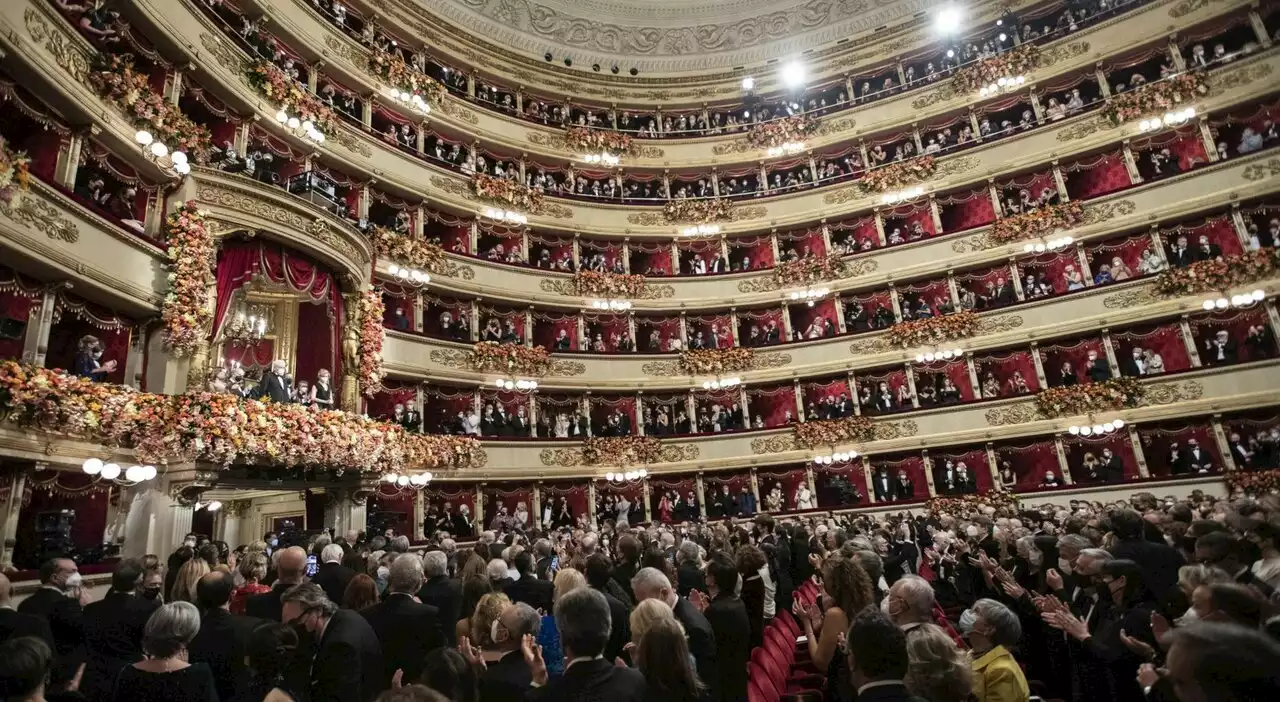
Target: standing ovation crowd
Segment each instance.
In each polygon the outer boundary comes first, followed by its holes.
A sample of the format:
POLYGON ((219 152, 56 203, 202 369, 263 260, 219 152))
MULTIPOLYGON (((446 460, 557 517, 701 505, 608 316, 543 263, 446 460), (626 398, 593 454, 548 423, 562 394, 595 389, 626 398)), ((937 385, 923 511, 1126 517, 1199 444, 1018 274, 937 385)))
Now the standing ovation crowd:
POLYGON ((1280 699, 1280 598, 1280 497, 1219 499, 1194 493, 1187 501, 1141 493, 1126 502, 997 507, 966 498, 948 514, 822 517, 642 525, 606 520, 597 531, 566 526, 546 531, 506 523, 463 548, 444 530, 415 546, 404 534, 274 534, 235 549, 193 534, 171 556, 119 561, 106 596, 93 601, 72 560, 54 558, 40 569, 41 587, 13 608, 9 581, 0 575, 0 696, 7 700, 326 702, 417 701, 750 702, 800 698, 833 701, 1017 702, 1039 697, 1077 702, 1273 702, 1280 699))

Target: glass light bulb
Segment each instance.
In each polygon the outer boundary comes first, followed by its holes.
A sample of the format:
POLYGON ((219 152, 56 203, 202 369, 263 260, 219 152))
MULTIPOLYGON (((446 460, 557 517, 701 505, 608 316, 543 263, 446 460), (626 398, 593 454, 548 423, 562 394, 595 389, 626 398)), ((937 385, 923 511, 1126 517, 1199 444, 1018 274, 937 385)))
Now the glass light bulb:
POLYGON ((102 468, 100 475, 104 480, 115 480, 121 473, 121 468, 118 464, 112 463, 107 463, 102 468))
POLYGON ((180 164, 184 164, 188 162, 188 156, 182 151, 176 150, 171 154, 170 159, 175 165, 180 164))
POLYGON ((1073 435, 1077 435, 1080 433, 1081 429, 1079 426, 1073 425, 1069 428, 1069 432, 1073 435))
POLYGON ((150 150, 153 155, 158 158, 162 158, 168 154, 168 148, 162 142, 153 142, 150 146, 150 150))
POLYGON ((105 463, 100 459, 92 457, 85 460, 82 466, 83 472, 90 475, 96 475, 101 473, 105 463))
POLYGON ((278 122, 282 123, 286 123, 289 119, 288 115, 285 111, 281 110, 276 113, 276 118, 278 122))
POLYGON ((296 129, 300 127, 301 123, 299 119, 295 117, 290 117, 287 122, 287 126, 291 129, 296 129))
POLYGON ((1092 434, 1091 427, 1087 426, 1080 426, 1079 429, 1079 434, 1084 436, 1088 436, 1092 434))
POLYGON ((139 130, 135 135, 135 139, 140 145, 145 147, 153 141, 153 136, 149 131, 143 130, 139 130))
POLYGON ((1117 429, 1122 428, 1126 425, 1125 421, 1121 419, 1117 418, 1113 422, 1117 429))

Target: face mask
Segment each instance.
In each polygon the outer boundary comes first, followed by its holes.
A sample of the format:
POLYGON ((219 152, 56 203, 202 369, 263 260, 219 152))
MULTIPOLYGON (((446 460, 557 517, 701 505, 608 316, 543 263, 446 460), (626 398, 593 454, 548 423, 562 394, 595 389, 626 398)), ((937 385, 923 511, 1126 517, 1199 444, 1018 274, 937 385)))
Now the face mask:
POLYGON ((977 618, 976 614, 972 609, 967 609, 963 611, 958 623, 959 629, 963 634, 968 635, 972 630, 977 618))
POLYGON ((82 577, 77 571, 67 577, 63 584, 63 590, 71 590, 79 588, 82 586, 82 577))
POLYGON ((892 617, 891 613, 890 600, 887 596, 881 602, 881 611, 888 617, 892 617))
POLYGON ((385 566, 379 566, 376 571, 376 576, 377 580, 382 581, 386 581, 389 576, 389 568, 385 566))
POLYGON ((278 539, 273 538, 268 542, 271 547, 274 548, 278 546, 278 539))
POLYGON ((1058 568, 1061 573, 1068 573, 1072 572, 1073 564, 1070 560, 1063 558, 1058 558, 1058 568))
POLYGON ((1031 564, 1038 566, 1042 564, 1043 558, 1043 553, 1036 551, 1032 551, 1029 555, 1028 559, 1031 564))
POLYGON ((184 546, 188 547, 193 548, 196 546, 196 541, 191 539, 189 539, 184 541, 184 546))
POLYGON ((491 640, 495 643, 503 643, 507 637, 507 633, 504 627, 502 627, 499 620, 495 619, 491 624, 490 633, 491 640))

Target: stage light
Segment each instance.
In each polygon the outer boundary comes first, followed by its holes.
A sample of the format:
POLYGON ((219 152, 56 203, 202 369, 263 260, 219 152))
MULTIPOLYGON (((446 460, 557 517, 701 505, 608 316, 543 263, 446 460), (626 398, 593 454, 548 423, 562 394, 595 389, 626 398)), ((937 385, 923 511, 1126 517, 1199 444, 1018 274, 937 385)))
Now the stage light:
POLYGON ((204 506, 205 510, 212 513, 218 511, 222 507, 222 503, 216 500, 212 500, 204 506))
POLYGON ((755 85, 755 79, 751 76, 747 76, 742 79, 741 87, 745 91, 750 91, 754 89, 755 85))
POLYGON ((804 85, 806 77, 806 70, 804 65, 798 61, 791 61, 782 68, 780 76, 784 84, 792 88, 798 88, 804 85))
POLYGON ((941 9, 938 13, 935 22, 935 26, 938 31, 943 34, 954 34, 960 30, 963 17, 961 10, 952 6, 941 9))

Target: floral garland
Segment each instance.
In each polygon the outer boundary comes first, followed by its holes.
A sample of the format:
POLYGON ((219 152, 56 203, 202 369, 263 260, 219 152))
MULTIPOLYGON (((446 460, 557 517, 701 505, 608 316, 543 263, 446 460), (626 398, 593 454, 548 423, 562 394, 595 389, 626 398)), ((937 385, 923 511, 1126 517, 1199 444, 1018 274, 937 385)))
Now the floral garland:
POLYGON ((799 447, 807 449, 823 446, 831 446, 848 442, 865 442, 874 439, 874 429, 872 421, 864 416, 854 416, 837 419, 825 420, 811 420, 795 424, 793 428, 796 443, 799 447))
POLYGON ((1035 401, 1037 410, 1041 416, 1048 418, 1085 415, 1137 406, 1145 394, 1145 388, 1136 378, 1114 378, 1109 380, 1072 386, 1047 388, 1036 395, 1035 401))
POLYGON ((848 263, 837 254, 823 257, 806 257, 791 261, 785 261, 775 266, 773 273, 775 282, 781 287, 799 286, 824 281, 836 280, 846 277, 848 270, 848 263))
POLYGON ((382 380, 385 375, 385 371, 382 366, 382 352, 386 334, 384 324, 385 306, 378 290, 371 289, 363 292, 359 301, 359 320, 358 375, 359 384, 365 397, 371 397, 382 389, 382 380))
POLYGON ((997 220, 993 226, 990 238, 998 244, 1005 244, 1024 239, 1047 236, 1057 230, 1068 230, 1083 222, 1084 212, 1082 205, 1075 201, 1065 203, 1045 206, 1029 212, 997 220))
POLYGON ((383 227, 374 227, 373 240, 376 253, 380 256, 434 273, 444 271, 447 267, 443 248, 427 241, 400 234, 383 227))
POLYGON ((964 67, 957 72, 953 82, 954 88, 962 94, 978 91, 982 88, 997 83, 1000 79, 1027 75, 1038 66, 1040 59, 1040 50, 1037 44, 1024 43, 1006 52, 964 67))
POLYGON ((857 183, 864 192, 873 193, 893 191, 928 180, 936 171, 936 162, 933 156, 925 155, 897 162, 873 169, 861 178, 857 183))
POLYGON ((617 298, 639 298, 643 296, 646 283, 645 276, 637 274, 622 274, 607 272, 582 270, 575 273, 572 283, 574 289, 578 295, 617 298))
POLYGON ((663 208, 663 215, 667 224, 689 223, 696 224, 732 220, 733 203, 725 198, 704 198, 700 199, 680 198, 669 201, 663 208))
POLYGON ((28 190, 30 177, 29 168, 31 160, 24 151, 11 150, 3 136, 0 136, 0 204, 9 205, 18 193, 28 190))
POLYGON ((590 437, 585 440, 582 449, 582 460, 584 465, 616 465, 620 466, 657 463, 661 461, 663 448, 661 442, 654 437, 642 436, 625 436, 621 437, 590 437))
POLYGON ((167 100, 151 87, 149 76, 135 69, 133 55, 98 54, 93 60, 87 79, 91 87, 103 98, 128 116, 136 128, 150 132, 157 143, 162 143, 171 150, 184 152, 192 163, 206 164, 211 159, 213 144, 211 131, 182 113, 177 106, 167 100))
POLYGON ((960 496, 940 496, 929 499, 925 504, 925 510, 932 515, 947 514, 953 516, 961 516, 981 512, 986 508, 1018 510, 1019 498, 1015 493, 1001 489, 997 489, 985 494, 972 494, 960 496))
POLYGON ((1147 116, 1162 115, 1209 92, 1205 75, 1199 70, 1180 74, 1154 83, 1150 83, 1112 97, 1103 108, 1103 116, 1115 127, 1132 120, 1147 116))
POLYGON ((578 152, 592 154, 602 152, 607 152, 619 156, 627 155, 631 156, 638 155, 638 145, 634 143, 630 135, 618 131, 594 129, 588 127, 574 126, 567 129, 565 137, 566 148, 578 152))
POLYGON ((801 114, 761 123, 754 126, 748 134, 747 138, 751 148, 764 149, 779 147, 789 143, 801 143, 814 134, 818 126, 817 120, 809 116, 801 114))
POLYGON ((1261 471, 1247 471, 1238 470, 1227 472, 1224 477, 1231 493, 1241 492, 1247 495, 1258 496, 1280 492, 1280 470, 1273 469, 1261 471))
POLYGON ((886 338, 889 343, 902 348, 912 348, 933 345, 951 340, 970 337, 978 333, 980 324, 977 314, 967 309, 955 313, 936 317, 906 321, 892 326, 886 331, 886 338))
POLYGON ((484 458, 479 442, 470 438, 409 433, 399 426, 343 411, 317 410, 300 405, 245 400, 228 393, 199 392, 180 395, 145 393, 120 385, 100 383, 54 370, 5 361, 0 362, 0 410, 6 419, 22 427, 100 442, 107 446, 132 448, 140 462, 159 464, 204 460, 226 466, 236 463, 314 466, 336 471, 357 470, 382 474, 429 467, 467 467, 479 464, 484 458))
POLYGON ((550 353, 542 346, 527 347, 522 344, 487 342, 477 342, 467 358, 470 365, 476 371, 542 376, 546 374, 551 364, 550 353))
POLYGON ((1179 268, 1172 268, 1160 273, 1155 282, 1155 293, 1163 297, 1171 298, 1206 292, 1223 292, 1236 287, 1248 285, 1275 275, 1280 268, 1280 249, 1267 248, 1218 259, 1201 261, 1179 268))
POLYGON ((318 98, 305 90, 296 82, 290 78, 277 66, 267 60, 259 60, 247 69, 246 77, 250 85, 291 116, 303 121, 311 121, 317 130, 328 137, 338 129, 338 117, 332 109, 318 98))
POLYGON ((517 209, 529 214, 540 214, 543 209, 543 193, 513 181, 482 174, 475 174, 473 181, 473 192, 481 199, 503 207, 517 209))
POLYGON ((445 94, 445 87, 434 79, 413 68, 398 54, 375 48, 370 55, 369 62, 370 70, 378 77, 398 91, 417 95, 438 105, 445 94))
POLYGON ((694 375, 749 371, 753 366, 754 352, 751 348, 735 347, 723 349, 692 349, 682 351, 677 364, 683 372, 694 375))
POLYGON ((168 289, 162 307, 162 320, 166 345, 176 356, 183 357, 191 355, 207 336, 213 320, 211 290, 215 282, 216 246, 205 224, 204 214, 196 208, 195 201, 188 201, 179 205, 166 219, 166 253, 168 260, 168 289))

